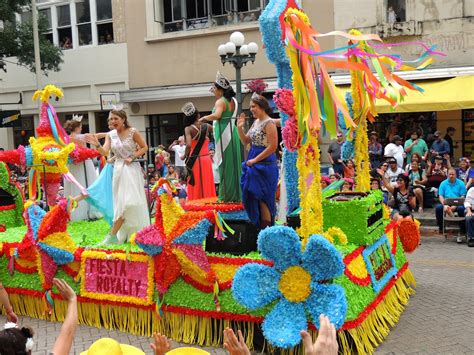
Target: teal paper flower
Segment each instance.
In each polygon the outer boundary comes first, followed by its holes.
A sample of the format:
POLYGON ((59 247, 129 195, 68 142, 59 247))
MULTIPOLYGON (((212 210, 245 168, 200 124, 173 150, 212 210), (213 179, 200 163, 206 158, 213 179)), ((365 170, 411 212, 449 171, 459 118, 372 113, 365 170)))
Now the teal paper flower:
POLYGON ((338 330, 344 323, 347 309, 347 303, 344 290, 341 286, 326 282, 342 274, 344 270, 344 264, 341 255, 332 244, 319 234, 311 236, 303 253, 301 243, 297 234, 293 229, 281 225, 264 229, 258 236, 258 248, 263 257, 273 262, 274 267, 253 263, 247 264, 238 270, 233 280, 232 291, 235 299, 250 310, 255 310, 277 301, 273 309, 266 315, 262 327, 265 338, 273 345, 284 348, 293 347, 301 341, 300 331, 307 329, 307 315, 310 315, 312 321, 319 329, 319 314, 325 314, 338 330))

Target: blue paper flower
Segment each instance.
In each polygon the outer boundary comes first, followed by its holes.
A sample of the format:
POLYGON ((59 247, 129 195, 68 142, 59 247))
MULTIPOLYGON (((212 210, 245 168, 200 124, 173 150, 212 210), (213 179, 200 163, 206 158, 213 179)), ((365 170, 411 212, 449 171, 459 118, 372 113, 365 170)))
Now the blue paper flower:
POLYGON ((301 341, 300 330, 307 330, 307 314, 311 317, 313 323, 319 328, 319 314, 326 314, 338 330, 344 324, 347 308, 347 302, 344 290, 341 286, 326 282, 344 273, 344 264, 341 255, 332 244, 319 234, 311 236, 303 253, 299 237, 293 229, 281 225, 264 229, 258 236, 258 248, 263 257, 273 262, 274 267, 253 263, 246 264, 237 271, 233 281, 232 290, 235 299, 250 310, 256 310, 273 302, 277 301, 273 309, 266 315, 262 327, 265 338, 273 345, 284 348, 293 347, 301 341))

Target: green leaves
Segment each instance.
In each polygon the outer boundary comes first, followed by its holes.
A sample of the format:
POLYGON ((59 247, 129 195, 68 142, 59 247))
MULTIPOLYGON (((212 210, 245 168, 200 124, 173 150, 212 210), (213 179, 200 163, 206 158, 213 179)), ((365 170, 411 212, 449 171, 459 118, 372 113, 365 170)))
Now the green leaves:
MULTIPOLYGON (((25 6, 29 4, 29 0, 0 0, 0 19, 4 21, 4 29, 0 33, 0 57, 16 57, 19 65, 23 65, 33 72, 35 71, 33 36, 33 29, 31 20, 20 24, 15 21, 15 13, 21 13, 25 6)), ((38 20, 38 26, 40 46, 41 70, 46 74, 50 71, 59 71, 61 62, 63 62, 61 49, 53 45, 43 34, 48 31, 48 23, 45 17, 39 15, 38 20)), ((7 64, 7 66, 14 64, 7 64)))

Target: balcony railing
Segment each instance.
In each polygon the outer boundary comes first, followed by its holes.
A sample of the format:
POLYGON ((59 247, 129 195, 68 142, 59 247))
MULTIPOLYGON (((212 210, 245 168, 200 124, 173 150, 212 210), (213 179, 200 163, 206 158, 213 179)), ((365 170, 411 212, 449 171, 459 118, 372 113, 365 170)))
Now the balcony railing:
POLYGON ((220 26, 229 26, 244 23, 255 23, 257 22, 261 12, 260 10, 253 10, 255 11, 239 12, 221 15, 188 19, 184 19, 176 21, 164 22, 164 32, 190 31, 220 26))

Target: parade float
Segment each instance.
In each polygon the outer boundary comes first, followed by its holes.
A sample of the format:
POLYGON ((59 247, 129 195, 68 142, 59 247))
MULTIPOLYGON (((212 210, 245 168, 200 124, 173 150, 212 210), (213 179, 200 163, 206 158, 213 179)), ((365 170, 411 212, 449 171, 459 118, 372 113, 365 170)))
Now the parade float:
MULTIPOLYGON (((240 256, 232 252, 210 250, 209 245, 233 241, 238 244, 240 236, 231 221, 248 219, 241 203, 225 204, 212 200, 194 201, 182 206, 174 199, 175 187, 163 178, 152 189, 157 211, 153 223, 134 235, 130 244, 93 247, 108 231, 109 225, 102 220, 91 222, 69 222, 70 212, 74 205, 69 198, 61 198, 48 212, 39 207, 34 198, 39 191, 31 187, 30 199, 24 205, 24 226, 9 229, 0 235, 0 279, 9 292, 13 307, 18 314, 56 321, 65 319, 66 306, 52 285, 53 277, 64 278, 78 294, 79 323, 149 336, 158 331, 177 341, 208 346, 222 346, 224 328, 230 326, 242 329, 248 346, 253 347, 259 334, 263 334, 266 351, 302 352, 300 330, 318 331, 320 314, 325 313, 336 327, 340 350, 344 353, 372 353, 397 322, 414 289, 415 282, 404 253, 416 250, 420 236, 416 223, 410 218, 398 222, 390 221, 381 191, 370 191, 367 146, 367 120, 376 119, 375 101, 382 98, 395 106, 410 90, 420 90, 392 73, 394 69, 410 68, 398 57, 378 53, 376 48, 385 48, 378 37, 357 32, 335 34, 347 37, 348 46, 324 53, 316 40, 321 35, 311 27, 309 20, 296 3, 273 0, 269 3, 259 19, 269 61, 276 65, 280 88, 275 95, 283 120, 285 180, 289 211, 298 210, 287 225, 279 225, 262 230, 254 242, 255 250, 240 250, 240 256), (322 128, 332 135, 343 129, 350 143, 357 166, 356 192, 343 193, 332 189, 322 192, 320 182, 320 164, 318 136, 322 128), (344 99, 328 75, 328 67, 349 70, 351 74, 351 95, 344 99), (370 63, 379 75, 373 75, 370 63)), ((34 148, 40 138, 31 140, 31 149, 21 148, 0 158, 8 163, 46 166, 46 174, 67 174, 67 170, 61 170, 76 148, 59 132, 54 110, 45 96, 42 109, 43 127, 50 142, 34 148)), ((428 65, 433 48, 428 48, 419 67, 428 65)), ((56 184, 55 175, 50 179, 42 178, 41 182, 56 184)), ((91 155, 87 150, 77 158, 91 155)))

